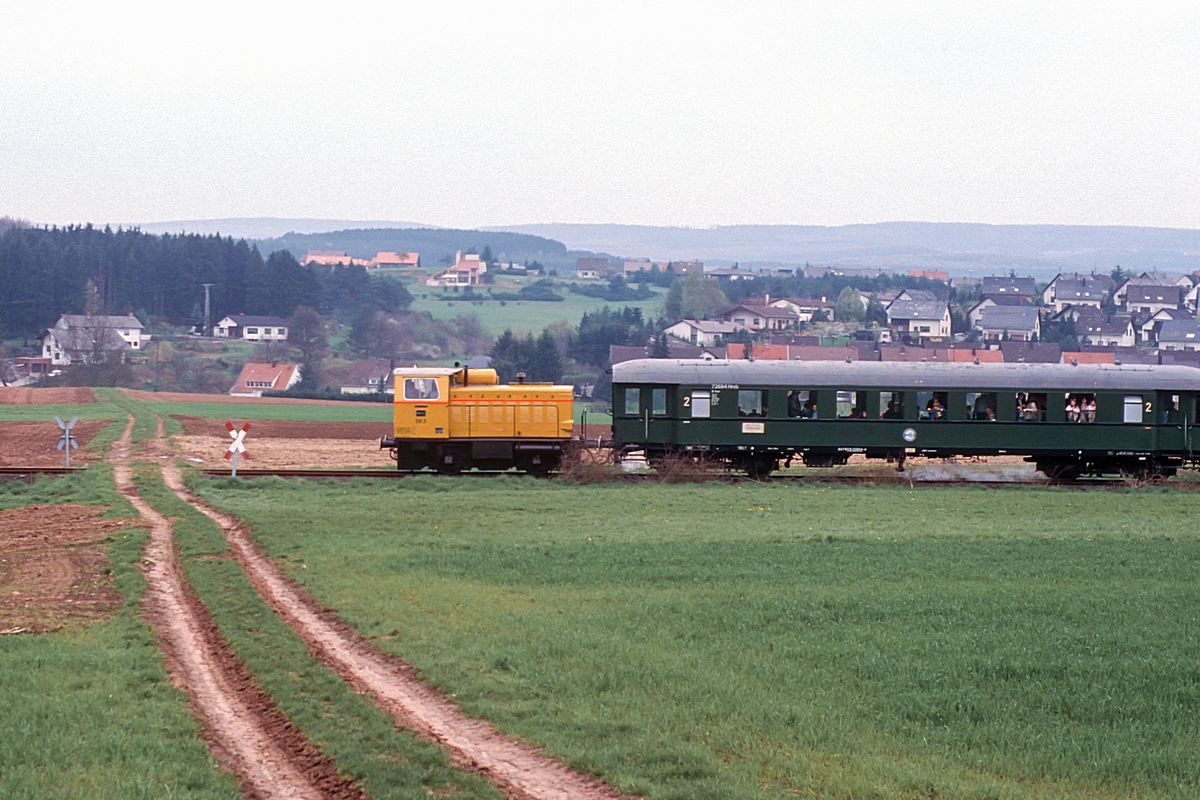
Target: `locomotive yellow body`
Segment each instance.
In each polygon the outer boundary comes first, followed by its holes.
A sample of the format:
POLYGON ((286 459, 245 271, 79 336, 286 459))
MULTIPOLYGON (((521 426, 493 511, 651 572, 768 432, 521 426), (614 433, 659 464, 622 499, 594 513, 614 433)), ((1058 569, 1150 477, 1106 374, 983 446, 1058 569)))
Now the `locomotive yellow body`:
POLYGON ((530 383, 500 384, 496 371, 488 368, 395 368, 394 437, 381 439, 381 447, 391 449, 399 469, 414 471, 429 468, 442 472, 459 472, 476 467, 482 469, 507 469, 512 467, 540 474, 556 468, 573 432, 573 398, 571 386, 530 383))

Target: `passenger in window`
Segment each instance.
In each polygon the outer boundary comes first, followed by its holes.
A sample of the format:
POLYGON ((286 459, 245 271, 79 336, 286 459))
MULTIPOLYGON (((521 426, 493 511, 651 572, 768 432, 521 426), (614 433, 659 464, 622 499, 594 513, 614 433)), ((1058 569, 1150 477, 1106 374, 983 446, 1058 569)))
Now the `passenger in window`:
POLYGON ((881 419, 897 419, 901 418, 901 415, 898 402, 894 399, 890 399, 886 409, 881 415, 881 419))
POLYGON ((1027 405, 1026 394, 1019 391, 1016 395, 1016 417, 1019 422, 1025 420, 1024 413, 1027 405))
POLYGON ((1068 401, 1065 408, 1067 420, 1069 422, 1076 423, 1080 421, 1081 417, 1081 410, 1075 398, 1072 396, 1068 401))
POLYGON ((810 400, 807 406, 805 407, 803 416, 808 419, 817 419, 818 413, 817 404, 815 400, 810 400))
POLYGON ((989 406, 984 409, 983 419, 987 421, 997 421, 996 415, 994 409, 989 406))
POLYGON ((1164 402, 1163 421, 1164 424, 1179 424, 1179 413, 1173 401, 1169 399, 1164 402))
POLYGON ((941 421, 945 419, 945 409, 939 399, 935 396, 930 401, 927 407, 930 419, 936 421, 941 421))
POLYGON ((1040 421, 1040 411, 1035 401, 1031 398, 1030 398, 1024 408, 1022 416, 1025 421, 1040 421))
POLYGON ((798 394, 794 392, 789 392, 787 400, 787 413, 789 417, 804 417, 801 401, 798 394))

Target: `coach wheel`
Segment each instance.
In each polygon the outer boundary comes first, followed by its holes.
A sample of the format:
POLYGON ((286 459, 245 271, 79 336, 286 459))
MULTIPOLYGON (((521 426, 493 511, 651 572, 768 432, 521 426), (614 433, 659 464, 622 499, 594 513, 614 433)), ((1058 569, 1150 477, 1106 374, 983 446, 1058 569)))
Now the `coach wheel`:
POLYGON ((1036 469, 1044 473, 1051 481, 1072 482, 1076 481, 1080 477, 1081 471, 1080 466, 1076 463, 1072 462, 1037 462, 1036 469))
POLYGON ((749 456, 744 463, 744 468, 748 476, 752 479, 760 479, 769 477, 771 473, 777 469, 778 465, 778 458, 767 456, 749 456))

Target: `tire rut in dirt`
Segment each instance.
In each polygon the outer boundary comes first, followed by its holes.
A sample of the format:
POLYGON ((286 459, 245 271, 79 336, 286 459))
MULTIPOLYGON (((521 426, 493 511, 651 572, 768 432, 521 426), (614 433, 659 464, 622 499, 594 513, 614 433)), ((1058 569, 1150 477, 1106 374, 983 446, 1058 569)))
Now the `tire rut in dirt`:
POLYGON ((260 595, 277 614, 306 643, 312 655, 362 693, 367 694, 399 724, 442 746, 456 765, 480 773, 515 800, 611 800, 627 797, 598 779, 580 773, 540 751, 496 731, 487 723, 467 717, 441 693, 421 682, 415 669, 397 657, 380 651, 288 577, 253 543, 248 527, 234 517, 215 510, 195 497, 184 485, 181 472, 174 465, 163 464, 163 475, 169 487, 182 499, 212 519, 224 533, 233 554, 260 595))
MULTIPOLYGON (((190 708, 202 724, 202 735, 218 759, 241 780, 244 797, 266 800, 273 798, 328 800, 358 800, 367 797, 357 785, 340 775, 332 761, 321 754, 300 730, 294 729, 225 641, 213 619, 184 578, 169 521, 141 498, 135 487, 131 466, 117 461, 113 472, 118 489, 140 513, 150 533, 141 564, 148 584, 143 607, 164 651, 171 681, 188 695, 190 708)), ((127 458, 133 419, 115 448, 116 459, 127 458)))

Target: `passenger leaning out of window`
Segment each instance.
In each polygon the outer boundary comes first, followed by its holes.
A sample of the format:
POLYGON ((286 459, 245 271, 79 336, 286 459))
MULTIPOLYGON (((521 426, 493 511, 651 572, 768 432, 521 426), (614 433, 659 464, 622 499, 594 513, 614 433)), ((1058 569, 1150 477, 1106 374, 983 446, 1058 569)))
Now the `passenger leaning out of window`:
POLYGON ((1023 411, 1022 418, 1026 421, 1040 421, 1040 410, 1035 401, 1031 397, 1028 401, 1023 411))
POLYGON ((1068 401, 1065 408, 1067 420, 1069 422, 1081 422, 1081 410, 1075 398, 1071 397, 1068 401))

